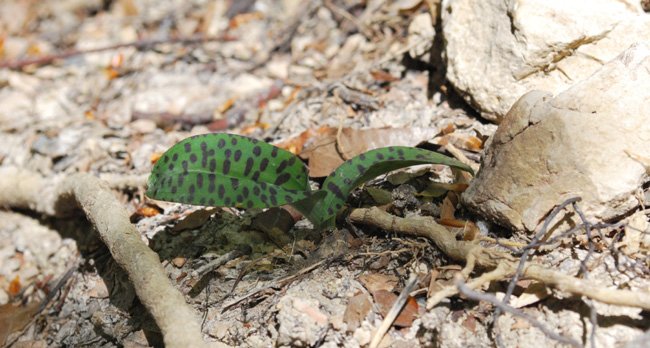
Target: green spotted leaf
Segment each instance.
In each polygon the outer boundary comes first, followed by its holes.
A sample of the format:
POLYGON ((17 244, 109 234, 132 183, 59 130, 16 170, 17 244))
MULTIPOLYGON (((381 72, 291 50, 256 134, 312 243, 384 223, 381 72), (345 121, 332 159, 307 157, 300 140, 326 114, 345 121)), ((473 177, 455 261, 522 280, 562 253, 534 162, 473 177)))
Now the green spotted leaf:
POLYGON ((414 165, 425 164, 441 164, 466 171, 473 174, 473 170, 468 166, 454 159, 438 153, 421 149, 397 146, 376 149, 359 155, 345 162, 327 177, 321 189, 326 192, 325 196, 319 199, 316 195, 295 204, 303 206, 299 210, 315 224, 316 228, 326 229, 335 227, 335 216, 342 208, 348 195, 353 189, 378 176, 394 170, 414 165))
POLYGON ((198 205, 219 206, 229 206, 249 208, 261 208, 293 203, 310 197, 312 193, 309 186, 307 169, 299 159, 289 152, 258 140, 238 135, 215 133, 194 136, 183 140, 166 151, 156 163, 149 178, 146 195, 154 199, 198 205))

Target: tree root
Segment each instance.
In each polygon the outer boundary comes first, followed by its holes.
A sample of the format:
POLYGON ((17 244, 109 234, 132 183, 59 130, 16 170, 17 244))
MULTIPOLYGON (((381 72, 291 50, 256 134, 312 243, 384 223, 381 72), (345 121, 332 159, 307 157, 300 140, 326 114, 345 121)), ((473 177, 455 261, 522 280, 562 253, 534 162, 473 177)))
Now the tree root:
POLYGON ((79 207, 95 227, 117 263, 126 271, 140 300, 150 313, 162 332, 166 347, 206 347, 201 334, 198 318, 179 292, 173 287, 161 265, 158 255, 149 248, 140 238, 140 234, 130 222, 126 211, 105 182, 87 173, 73 174, 67 177, 59 176, 51 180, 46 180, 36 173, 11 167, 0 168, 0 206, 27 209, 52 216, 64 216, 79 207))
MULTIPOLYGON (((417 219, 406 219, 394 216, 377 208, 363 209, 353 210, 350 215, 350 220, 354 223, 364 224, 410 236, 426 237, 434 242, 442 252, 452 259, 463 263, 474 264, 467 270, 463 270, 463 275, 468 277, 470 269, 474 267, 493 271, 467 283, 468 288, 475 288, 496 278, 501 279, 512 277, 516 275, 518 267, 518 260, 508 253, 492 250, 468 241, 457 241, 449 231, 429 218, 417 219)), ((534 279, 559 290, 582 296, 608 304, 641 308, 650 311, 650 292, 608 289, 597 286, 591 282, 555 271, 533 262, 525 262, 521 276, 534 279)), ((457 294, 459 290, 454 285, 454 289, 443 289, 441 295, 431 297, 427 304, 427 309, 431 309, 443 298, 457 294)))

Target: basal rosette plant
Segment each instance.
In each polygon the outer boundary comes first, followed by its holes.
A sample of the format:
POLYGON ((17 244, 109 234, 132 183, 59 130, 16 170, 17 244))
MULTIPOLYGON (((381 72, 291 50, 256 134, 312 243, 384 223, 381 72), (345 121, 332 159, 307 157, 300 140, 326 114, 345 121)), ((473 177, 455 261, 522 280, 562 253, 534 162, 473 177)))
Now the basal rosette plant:
POLYGON ((335 228, 335 216, 343 207, 348 194, 354 189, 377 176, 408 166, 422 164, 441 164, 473 173, 470 167, 456 160, 440 154, 422 149, 397 146, 376 149, 359 155, 343 163, 327 177, 320 190, 312 191, 309 184, 307 168, 297 156, 277 147, 248 137, 222 133, 213 133, 194 136, 183 140, 166 151, 155 164, 148 181, 147 196, 154 199, 196 205, 247 208, 263 208, 290 204, 312 222, 317 229, 335 228))

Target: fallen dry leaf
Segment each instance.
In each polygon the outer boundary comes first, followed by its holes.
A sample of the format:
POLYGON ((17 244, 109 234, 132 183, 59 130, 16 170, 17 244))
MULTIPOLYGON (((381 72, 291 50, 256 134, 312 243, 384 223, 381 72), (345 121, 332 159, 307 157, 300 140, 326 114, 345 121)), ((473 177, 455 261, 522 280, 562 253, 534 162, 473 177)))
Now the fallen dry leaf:
MULTIPOLYGON (((418 304, 412 296, 409 297, 406 304, 398 316, 393 323, 394 326, 409 327, 418 314, 418 304)), ((378 306, 383 317, 386 316, 397 299, 399 297, 392 292, 385 290, 378 290, 373 295, 373 299, 378 306)))
POLYGON ((7 338, 11 333, 19 331, 27 325, 39 306, 40 304, 35 302, 31 302, 25 306, 8 304, 0 306, 0 345, 4 345, 7 338))
POLYGON ((361 323, 365 318, 370 311, 372 306, 366 294, 359 292, 349 299, 344 315, 343 319, 347 326, 347 331, 353 331, 360 327, 361 323))
POLYGON ((367 273, 369 274, 364 274, 359 277, 359 280, 364 287, 372 294, 373 294, 377 291, 383 290, 388 291, 392 291, 398 283, 398 279, 394 276, 381 274, 377 273, 367 273))
POLYGON ((201 209, 191 213, 177 224, 171 229, 174 232, 179 232, 184 230, 196 228, 201 226, 213 215, 220 211, 217 209, 201 209))
POLYGON ((339 139, 337 140, 337 129, 331 129, 327 132, 320 135, 315 142, 306 149, 301 156, 309 158, 310 177, 323 177, 328 175, 341 164, 345 161, 365 152, 382 147, 393 146, 405 146, 414 147, 433 138, 440 132, 436 129, 430 128, 414 128, 388 128, 361 130, 346 128, 342 129, 339 139))

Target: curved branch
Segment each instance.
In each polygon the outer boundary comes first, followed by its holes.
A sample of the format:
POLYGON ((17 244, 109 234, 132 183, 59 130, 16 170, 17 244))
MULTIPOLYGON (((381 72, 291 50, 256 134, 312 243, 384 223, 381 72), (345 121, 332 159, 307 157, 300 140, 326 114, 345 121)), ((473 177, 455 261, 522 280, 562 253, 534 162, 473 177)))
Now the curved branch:
POLYGON ((88 173, 77 173, 67 177, 59 176, 51 180, 46 180, 36 173, 12 167, 0 168, 0 205, 17 208, 29 209, 52 216, 62 216, 77 208, 83 210, 86 216, 94 225, 116 261, 127 273, 135 288, 136 294, 161 329, 166 347, 205 347, 197 317, 180 292, 173 287, 164 270, 157 254, 150 249, 141 239, 138 231, 130 222, 126 211, 105 182, 88 173))

